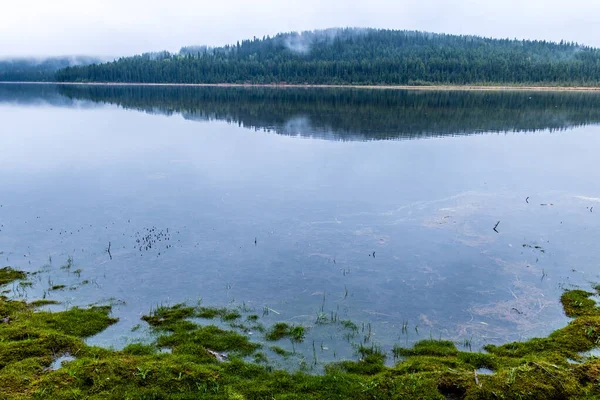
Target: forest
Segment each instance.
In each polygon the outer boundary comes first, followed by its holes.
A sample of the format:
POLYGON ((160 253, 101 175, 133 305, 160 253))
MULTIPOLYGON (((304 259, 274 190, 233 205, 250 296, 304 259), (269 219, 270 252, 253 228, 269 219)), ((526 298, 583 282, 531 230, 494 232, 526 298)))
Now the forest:
POLYGON ((221 47, 192 46, 182 48, 178 53, 158 52, 126 57, 108 63, 67 67, 56 72, 56 80, 62 82, 176 83, 301 84, 411 85, 447 84, 452 85, 477 84, 559 85, 596 86, 600 80, 600 50, 577 43, 485 38, 476 36, 439 34, 415 31, 346 28, 296 33, 285 33, 270 37, 256 38, 221 47))

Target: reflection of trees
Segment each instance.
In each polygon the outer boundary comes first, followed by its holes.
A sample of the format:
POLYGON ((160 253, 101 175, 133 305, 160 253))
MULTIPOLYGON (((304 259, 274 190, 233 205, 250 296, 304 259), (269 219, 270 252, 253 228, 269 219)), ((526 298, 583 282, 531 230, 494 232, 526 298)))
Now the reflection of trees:
MULTIPOLYGON (((22 98, 51 97, 61 94, 65 103, 71 100, 87 100, 99 103, 115 104, 124 108, 168 115, 178 113, 191 120, 222 120, 250 128, 271 130, 280 134, 309 136, 340 140, 371 140, 471 134, 482 132, 522 132, 563 129, 600 122, 600 95, 586 92, 444 91, 371 90, 363 89, 302 89, 187 87, 96 86, 64 86, 55 87, 31 86, 20 92, 22 98)), ((0 87, 0 101, 12 94, 0 87)))

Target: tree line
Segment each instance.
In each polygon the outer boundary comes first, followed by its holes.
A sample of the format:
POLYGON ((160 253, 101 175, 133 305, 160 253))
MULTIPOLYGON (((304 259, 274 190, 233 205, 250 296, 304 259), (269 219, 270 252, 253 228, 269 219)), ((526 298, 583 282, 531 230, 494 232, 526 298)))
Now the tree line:
POLYGON ((123 58, 107 63, 67 67, 56 72, 56 80, 63 82, 183 83, 248 83, 259 84, 274 83, 305 84, 415 85, 430 84, 541 84, 596 85, 600 80, 600 50, 576 43, 484 38, 475 36, 436 34, 426 32, 348 28, 298 33, 284 33, 273 37, 255 38, 222 47, 184 47, 178 53, 158 52, 123 58))

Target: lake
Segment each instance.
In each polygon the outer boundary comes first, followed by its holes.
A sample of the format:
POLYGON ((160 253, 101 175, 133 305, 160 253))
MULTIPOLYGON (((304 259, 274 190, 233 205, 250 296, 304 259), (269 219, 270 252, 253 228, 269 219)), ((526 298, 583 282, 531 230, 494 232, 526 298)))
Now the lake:
MULTIPOLYGON (((109 303, 120 322, 87 342, 119 348, 133 341, 151 339, 140 317, 155 306, 181 303, 234 307, 259 314, 265 326, 281 321, 309 327, 305 342, 295 345, 298 356, 275 362, 291 368, 318 353, 319 362, 356 358, 356 344, 373 344, 386 350, 430 337, 448 339, 476 352, 486 343, 501 343, 545 335, 568 323, 558 299, 563 290, 600 281, 597 245, 600 235, 600 94, 571 92, 369 90, 363 89, 169 87, 0 84, 0 253, 4 264, 31 272, 32 287, 14 285, 5 289, 10 296, 31 299, 47 298, 63 302, 53 309, 109 303), (341 321, 352 320, 360 330, 350 336, 341 321)), ((246 332, 262 343, 261 333, 246 332)))

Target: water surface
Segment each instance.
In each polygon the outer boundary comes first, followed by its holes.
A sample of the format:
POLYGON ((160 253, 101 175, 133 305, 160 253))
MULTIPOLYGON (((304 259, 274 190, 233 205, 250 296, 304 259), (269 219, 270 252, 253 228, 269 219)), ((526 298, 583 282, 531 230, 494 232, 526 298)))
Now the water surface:
POLYGON ((598 154, 600 150, 600 96, 593 93, 513 92, 436 92, 376 90, 0 85, 0 249, 5 264, 32 272, 42 270, 32 288, 9 287, 12 295, 60 300, 64 306, 111 303, 120 322, 89 341, 117 348, 140 338, 149 339, 138 318, 156 305, 183 302, 254 309, 261 316, 265 307, 277 311, 260 318, 265 325, 283 320, 311 327, 306 341, 295 349, 309 357, 315 339, 320 361, 354 357, 353 344, 368 342, 388 350, 395 344, 409 345, 416 340, 432 337, 470 343, 474 351, 485 343, 500 343, 546 334, 567 323, 558 301, 562 289, 597 282, 600 197, 598 154), (348 341, 340 324, 315 325, 319 312, 355 321, 362 332, 348 341), (50 291, 51 285, 66 284, 67 290, 50 291), (73 259, 70 270, 60 268, 73 259), (106 251, 110 242, 112 259, 106 251))

